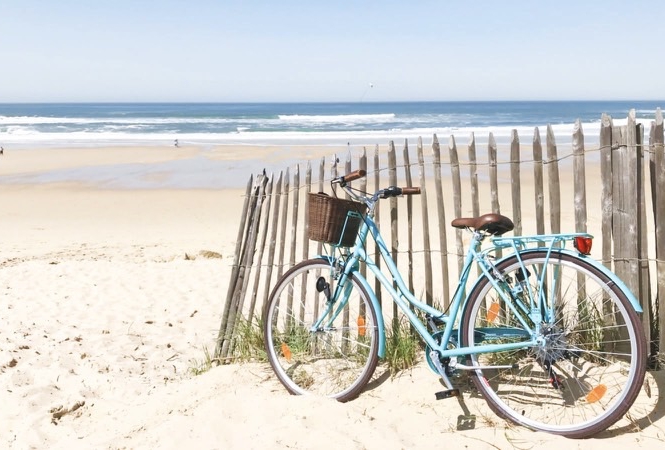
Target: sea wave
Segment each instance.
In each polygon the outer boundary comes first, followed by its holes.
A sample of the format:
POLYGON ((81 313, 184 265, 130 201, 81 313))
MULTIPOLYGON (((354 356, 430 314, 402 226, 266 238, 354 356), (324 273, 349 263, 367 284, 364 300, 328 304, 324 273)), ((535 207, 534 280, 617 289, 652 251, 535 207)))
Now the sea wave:
MULTIPOLYGON (((520 141, 529 144, 533 141, 536 126, 527 125, 483 126, 434 126, 426 121, 415 123, 393 123, 383 127, 347 127, 330 125, 321 127, 285 127, 261 126, 239 123, 237 119, 227 127, 208 126, 182 127, 165 126, 157 128, 141 120, 131 119, 126 123, 114 122, 97 125, 90 123, 77 126, 53 124, 46 126, 33 123, 0 125, 0 144, 20 146, 38 145, 43 146, 88 145, 96 146, 107 145, 172 145, 176 138, 181 145, 247 144, 260 145, 278 144, 311 145, 385 145, 390 141, 400 142, 408 141, 414 143, 420 138, 429 143, 436 134, 440 142, 447 142, 452 135, 458 145, 467 145, 472 134, 477 144, 481 145, 488 142, 490 133, 499 145, 510 142, 513 130, 517 131, 520 141)), ((575 123, 550 124, 558 144, 571 143, 575 123)), ((587 145, 593 145, 599 141, 600 121, 582 122, 582 127, 587 145)), ((644 135, 648 139, 651 121, 639 119, 644 128, 644 135)), ((538 126, 541 140, 545 140, 547 124, 538 126)), ((626 119, 613 120, 615 126, 625 125, 626 119)))
MULTIPOLYGON (((522 142, 531 142, 535 127, 470 127, 390 129, 385 130, 325 131, 252 131, 241 127, 232 132, 184 133, 164 132, 158 133, 114 128, 103 131, 80 131, 63 133, 55 132, 39 132, 30 127, 13 127, 7 132, 0 132, 0 142, 5 143, 50 145, 83 144, 96 145, 119 144, 140 144, 171 145, 176 138, 181 145, 192 144, 286 144, 293 143, 299 145, 313 144, 334 145, 363 145, 386 144, 390 141, 400 142, 409 141, 414 143, 420 138, 429 143, 435 134, 442 143, 454 135, 458 144, 465 144, 473 133, 476 143, 488 142, 490 132, 498 144, 509 142, 513 131, 516 130, 522 142)), ((558 141, 566 142, 571 139, 573 128, 571 124, 551 126, 558 141)), ((584 129, 585 135, 593 140, 598 138, 599 125, 588 124, 584 129)), ((544 139, 546 129, 542 128, 539 132, 544 139)))
POLYGON ((393 113, 385 113, 383 114, 354 114, 332 115, 302 115, 298 114, 288 115, 278 115, 278 118, 282 121, 293 123, 373 123, 391 121, 395 119, 396 115, 393 113))
POLYGON ((251 123, 260 123, 267 119, 249 118, 179 118, 175 117, 161 118, 152 117, 140 118, 117 118, 107 117, 95 118, 73 117, 47 117, 37 116, 33 117, 25 116, 0 116, 0 125, 29 125, 52 124, 101 124, 110 123, 131 125, 132 124, 195 124, 216 123, 223 124, 240 122, 251 123))

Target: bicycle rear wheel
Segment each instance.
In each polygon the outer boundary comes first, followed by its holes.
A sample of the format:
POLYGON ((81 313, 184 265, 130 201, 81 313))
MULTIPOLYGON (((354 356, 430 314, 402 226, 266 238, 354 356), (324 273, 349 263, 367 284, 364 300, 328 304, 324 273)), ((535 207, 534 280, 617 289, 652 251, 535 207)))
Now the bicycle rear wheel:
POLYGON ((471 347, 484 344, 531 341, 532 336, 524 331, 526 327, 533 329, 540 345, 497 353, 482 353, 469 356, 471 366, 516 365, 511 369, 477 369, 472 372, 472 379, 495 413, 514 422, 534 429, 575 438, 589 437, 611 426, 626 413, 639 393, 645 374, 647 351, 645 336, 637 314, 624 293, 608 276, 581 258, 561 253, 552 253, 549 258, 544 250, 520 254, 526 271, 526 277, 517 257, 511 257, 498 265, 498 269, 505 277, 504 289, 512 293, 512 305, 528 305, 528 285, 537 299, 542 295, 543 309, 527 308, 519 315, 500 299, 487 278, 482 279, 471 292, 464 310, 461 328, 463 345, 471 347), (518 321, 518 315, 523 317, 524 323, 518 321))
POLYGON ((279 380, 293 394, 315 394, 346 401, 355 398, 369 381, 374 372, 378 359, 378 335, 376 315, 369 296, 354 274, 340 287, 342 293, 332 305, 328 302, 328 296, 335 296, 339 275, 326 259, 313 259, 298 264, 285 273, 273 290, 263 312, 264 337, 268 359, 279 380))

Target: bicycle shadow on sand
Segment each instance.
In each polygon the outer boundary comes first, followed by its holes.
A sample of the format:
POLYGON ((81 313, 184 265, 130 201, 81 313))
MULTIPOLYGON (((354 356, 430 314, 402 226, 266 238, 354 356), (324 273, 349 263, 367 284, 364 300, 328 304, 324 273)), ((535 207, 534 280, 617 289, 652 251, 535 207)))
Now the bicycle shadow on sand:
MULTIPOLYGON (((655 371, 647 371, 641 391, 628 413, 613 426, 609 429, 599 433, 591 438, 601 440, 613 438, 623 435, 646 432, 660 439, 665 438, 665 421, 661 420, 665 417, 665 396, 661 395, 665 390, 665 369, 655 371)), ((460 409, 460 413, 457 418, 457 430, 459 431, 475 429, 477 416, 465 403, 465 394, 469 400, 475 399, 484 400, 470 380, 462 377, 457 380, 456 387, 460 388, 461 394, 455 403, 460 409)), ((392 377, 390 370, 385 370, 380 375, 373 377, 366 387, 367 392, 378 388, 392 377)))
POLYGON ((665 392, 665 370, 661 370, 647 371, 641 391, 628 413, 613 427, 594 436, 597 439, 606 439, 615 437, 624 434, 638 433, 651 428, 656 428, 656 432, 661 431, 660 438, 665 437, 665 423, 659 423, 665 416, 665 396, 661 395, 665 392))

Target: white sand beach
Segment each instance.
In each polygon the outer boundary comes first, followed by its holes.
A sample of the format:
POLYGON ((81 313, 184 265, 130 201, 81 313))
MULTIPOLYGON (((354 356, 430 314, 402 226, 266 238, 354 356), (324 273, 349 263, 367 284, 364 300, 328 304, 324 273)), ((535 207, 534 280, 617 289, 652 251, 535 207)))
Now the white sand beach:
MULTIPOLYGON (((200 189, 171 187, 127 188, 85 182, 43 181, 39 177, 55 170, 98 167, 129 163, 141 165, 197 158, 197 148, 129 147, 112 151, 101 148, 10 150, 0 157, 0 176, 15 180, 0 186, 0 449, 84 449, 185 448, 216 449, 313 448, 398 449, 446 447, 465 448, 575 449, 660 448, 665 440, 665 407, 659 393, 665 388, 663 372, 648 373, 644 391, 627 417, 593 439, 577 441, 515 427, 498 418, 472 390, 464 391, 463 399, 434 400, 440 384, 424 363, 375 385, 354 401, 343 404, 326 399, 290 396, 271 372, 268 363, 257 362, 219 366, 197 376, 193 372, 214 349, 231 270, 244 190, 238 188, 200 189)), ((247 149, 215 148, 213 158, 239 161, 247 149)), ((268 159, 281 156, 263 147, 261 157, 268 159)), ((305 157, 319 157, 330 148, 310 152, 305 157)), ((561 183, 569 191, 573 185, 561 183)))

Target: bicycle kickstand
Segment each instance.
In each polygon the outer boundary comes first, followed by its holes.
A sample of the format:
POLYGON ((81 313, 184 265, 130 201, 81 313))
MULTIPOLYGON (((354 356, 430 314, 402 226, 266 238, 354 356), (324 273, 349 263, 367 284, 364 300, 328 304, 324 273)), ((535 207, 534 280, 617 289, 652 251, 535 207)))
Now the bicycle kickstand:
POLYGON ((439 400, 459 396, 460 392, 458 388, 454 388, 446 372, 446 369, 441 363, 438 352, 435 350, 430 351, 430 359, 433 363, 437 370, 444 384, 447 389, 435 393, 436 399, 439 400))

